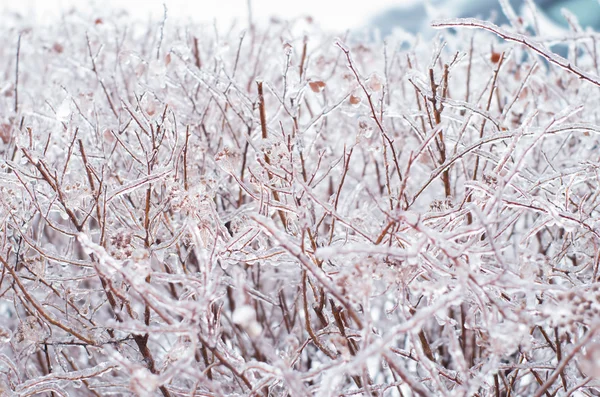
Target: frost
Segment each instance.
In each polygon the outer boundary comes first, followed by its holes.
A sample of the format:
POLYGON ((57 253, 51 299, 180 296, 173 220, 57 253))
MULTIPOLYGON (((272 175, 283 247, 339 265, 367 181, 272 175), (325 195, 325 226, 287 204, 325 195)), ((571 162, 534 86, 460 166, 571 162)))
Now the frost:
POLYGON ((0 313, 0 388, 6 395, 190 395, 332 395, 479 396, 587 395, 600 388, 597 371, 600 304, 599 99, 595 32, 580 30, 576 19, 565 13, 574 31, 561 38, 537 34, 534 15, 520 15, 504 0, 502 6, 512 24, 501 27, 477 20, 445 20, 436 40, 423 41, 398 33, 385 40, 350 33, 343 44, 310 22, 290 21, 225 30, 171 19, 137 21, 107 8, 66 14, 57 24, 28 26, 26 20, 7 15, 1 29, 0 65, 5 81, 0 84, 0 313), (571 59, 559 57, 547 48, 558 40, 571 46, 571 59), (22 33, 18 85, 15 76, 17 34, 22 33))

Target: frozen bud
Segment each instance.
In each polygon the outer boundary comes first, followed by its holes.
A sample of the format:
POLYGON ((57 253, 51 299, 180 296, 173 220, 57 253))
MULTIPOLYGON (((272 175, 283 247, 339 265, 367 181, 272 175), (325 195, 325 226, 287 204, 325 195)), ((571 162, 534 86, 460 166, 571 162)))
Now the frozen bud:
POLYGON ((358 120, 358 129, 357 140, 360 141, 364 139, 370 139, 373 135, 374 130, 371 122, 367 117, 361 116, 358 120))
POLYGON ((289 42, 285 42, 283 45, 283 49, 285 54, 287 55, 291 54, 293 46, 292 48, 292 46, 289 42))
POLYGON ((483 182, 492 187, 496 187, 498 184, 498 177, 496 173, 494 172, 485 172, 483 176, 483 182))
POLYGON ((443 201, 438 199, 434 199, 430 204, 430 211, 435 212, 439 212, 443 210, 443 201))

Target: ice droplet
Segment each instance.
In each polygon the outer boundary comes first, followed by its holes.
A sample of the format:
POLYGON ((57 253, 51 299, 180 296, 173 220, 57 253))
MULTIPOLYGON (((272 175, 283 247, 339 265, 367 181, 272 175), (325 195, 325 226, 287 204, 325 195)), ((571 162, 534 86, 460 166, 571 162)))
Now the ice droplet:
POLYGON ((56 111, 56 116, 57 120, 62 121, 64 121, 63 122, 68 120, 70 115, 71 115, 71 102, 69 98, 65 98, 56 111))
POLYGON ((253 307, 249 305, 244 305, 239 307, 234 311, 232 319, 234 323, 242 326, 250 324, 255 318, 255 313, 253 307))

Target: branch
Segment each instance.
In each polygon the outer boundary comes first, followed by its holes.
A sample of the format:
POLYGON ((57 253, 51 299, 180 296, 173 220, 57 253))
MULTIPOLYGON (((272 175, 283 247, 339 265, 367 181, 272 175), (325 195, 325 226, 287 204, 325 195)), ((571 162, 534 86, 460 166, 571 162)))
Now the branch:
POLYGON ((550 63, 554 64, 563 69, 578 76, 581 79, 600 87, 600 77, 588 73, 576 66, 571 64, 568 60, 556 54, 548 49, 542 44, 535 41, 526 36, 516 33, 511 33, 492 23, 471 18, 458 18, 441 20, 432 22, 431 26, 435 28, 479 28, 493 33, 505 40, 519 43, 529 48, 543 57, 550 63))

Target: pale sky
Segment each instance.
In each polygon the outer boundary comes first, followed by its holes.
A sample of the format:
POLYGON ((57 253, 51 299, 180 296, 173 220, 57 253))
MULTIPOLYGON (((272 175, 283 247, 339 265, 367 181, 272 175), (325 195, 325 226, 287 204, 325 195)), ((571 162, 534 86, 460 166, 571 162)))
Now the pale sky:
MULTIPOLYGON (((289 18, 304 15, 310 15, 314 17, 316 22, 325 28, 341 30, 363 26, 370 17, 387 8, 401 4, 412 3, 419 0, 295 0, 252 0, 254 18, 261 21, 273 15, 285 18, 289 18)), ((103 5, 115 5, 129 10, 132 15, 145 17, 149 14, 161 16, 163 12, 163 2, 167 5, 169 15, 175 17, 188 17, 199 20, 211 21, 216 18, 221 23, 227 24, 234 18, 247 21, 247 0, 95 0, 90 0, 103 5)), ((0 9, 18 11, 22 13, 31 20, 40 21, 53 15, 57 15, 73 6, 82 7, 87 7, 90 1, 84 0, 0 0, 0 9)))

